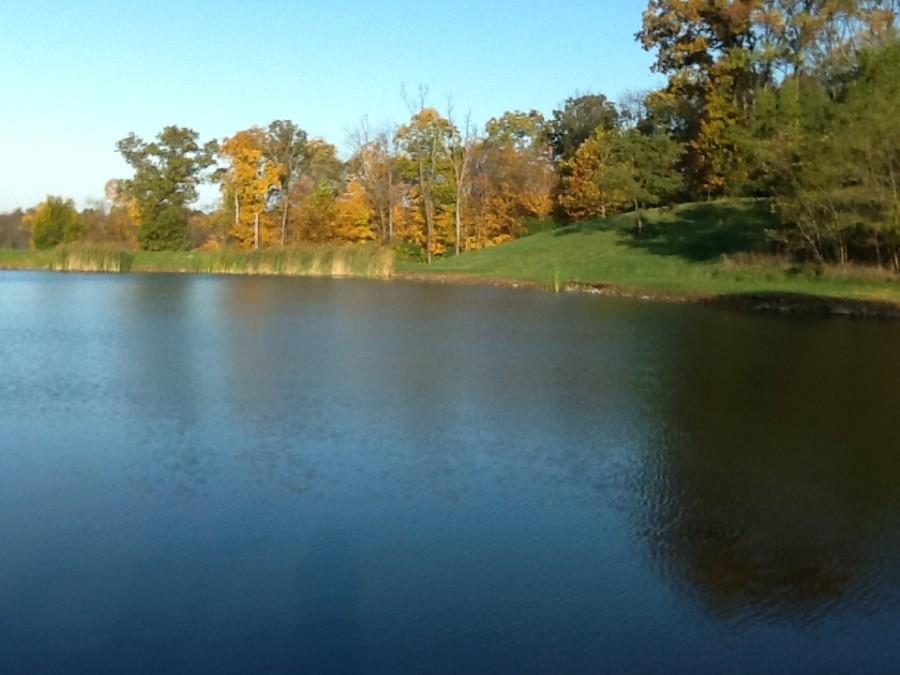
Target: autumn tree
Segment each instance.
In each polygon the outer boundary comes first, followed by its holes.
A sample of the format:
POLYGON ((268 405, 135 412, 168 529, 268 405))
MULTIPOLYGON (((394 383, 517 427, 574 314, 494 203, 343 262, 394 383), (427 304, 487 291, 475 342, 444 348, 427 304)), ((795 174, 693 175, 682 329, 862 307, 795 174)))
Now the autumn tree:
POLYGON ((896 36, 897 11, 900 6, 895 0, 763 0, 757 4, 754 16, 759 59, 765 67, 786 77, 801 74, 823 76, 829 78, 844 72, 854 64, 856 56, 862 49, 884 43, 896 36))
POLYGON ((580 145, 572 158, 562 161, 559 166, 560 185, 557 199, 565 214, 572 220, 579 220, 591 218, 606 218, 609 213, 615 211, 621 206, 623 199, 614 189, 610 177, 610 171, 612 160, 612 147, 611 138, 616 132, 598 127, 592 135, 580 145))
POLYGON ((280 221, 280 244, 284 247, 286 240, 292 191, 306 168, 310 157, 309 139, 305 131, 289 120, 276 120, 269 125, 265 140, 265 159, 279 168, 278 180, 275 195, 280 205, 281 214, 280 221))
POLYGON ((233 205, 234 224, 230 235, 241 247, 258 249, 262 243, 272 243, 274 238, 271 218, 262 223, 263 216, 267 211, 273 191, 279 190, 284 169, 266 156, 266 136, 262 129, 254 127, 237 133, 221 143, 220 154, 230 165, 220 176, 223 193, 233 205))
POLYGON ((215 141, 200 145, 198 133, 190 129, 169 125, 158 134, 155 141, 148 143, 133 134, 117 142, 117 149, 134 171, 134 177, 121 181, 121 192, 135 202, 139 223, 139 238, 142 248, 150 250, 179 249, 190 245, 187 206, 197 199, 197 186, 205 179, 204 171, 213 165, 216 146, 215 141))
POLYGON ((688 184, 695 196, 751 193, 759 184, 753 164, 753 114, 758 96, 777 87, 784 79, 800 75, 817 77, 826 84, 837 86, 851 71, 855 54, 864 46, 883 43, 896 35, 897 7, 896 0, 651 0, 643 17, 642 29, 637 36, 644 48, 656 54, 653 70, 669 76, 666 88, 654 95, 652 102, 658 113, 669 117, 673 134, 687 145, 683 165, 688 184))
POLYGON ((351 179, 337 199, 333 238, 343 241, 354 243, 372 241, 378 239, 380 235, 380 229, 375 226, 367 197, 361 183, 358 179, 351 179))
POLYGON ((419 108, 412 116, 410 121, 397 131, 397 140, 405 155, 408 174, 412 174, 416 187, 416 195, 424 225, 425 234, 424 241, 426 260, 430 265, 435 249, 435 233, 438 219, 437 206, 440 191, 445 191, 450 185, 447 165, 442 149, 450 143, 453 133, 450 123, 433 108, 426 107, 421 99, 419 108))
POLYGON ((310 192, 304 196, 297 211, 295 228, 297 236, 301 240, 314 243, 325 243, 336 238, 335 232, 338 210, 338 195, 335 185, 326 181, 321 181, 310 192))
POLYGON ((669 76, 668 86, 655 97, 654 105, 682 114, 684 121, 675 124, 672 129, 689 148, 685 158, 685 171, 694 194, 717 195, 740 190, 746 178, 746 163, 734 134, 748 123, 753 94, 763 79, 754 62, 754 20, 762 0, 651 0, 643 16, 642 29, 637 36, 644 48, 657 54, 652 70, 669 76))
POLYGON ((129 248, 137 248, 139 244, 138 236, 139 224, 139 214, 137 202, 127 194, 123 189, 122 181, 114 179, 107 182, 104 187, 104 195, 106 206, 106 217, 103 229, 102 239, 122 244, 129 248))
POLYGON ((544 218, 549 214, 552 206, 551 193, 554 177, 549 148, 546 142, 546 122, 539 112, 533 110, 529 112, 509 111, 488 121, 485 128, 485 136, 475 145, 473 152, 469 196, 469 223, 466 235, 466 249, 502 243, 518 236, 526 230, 526 223, 529 219, 544 218))
POLYGON ((322 242, 330 240, 333 236, 338 198, 343 191, 344 181, 344 166, 338 157, 336 147, 320 138, 310 138, 308 142, 302 168, 291 191, 292 208, 288 226, 289 234, 295 240, 322 242))
POLYGON ((453 182, 454 198, 454 249, 455 255, 460 255, 462 235, 463 206, 469 184, 469 177, 474 149, 478 142, 477 134, 471 123, 471 114, 467 114, 462 132, 457 127, 453 121, 453 107, 451 102, 448 106, 447 117, 449 133, 443 137, 444 142, 441 148, 451 170, 453 182))
POLYGON ((22 221, 23 226, 31 230, 31 246, 36 249, 48 249, 62 243, 70 243, 80 239, 84 231, 84 225, 74 204, 73 200, 57 196, 48 196, 45 200, 23 216, 22 221))
POLYGON ((398 189, 396 178, 396 163, 393 132, 386 130, 372 132, 365 117, 349 137, 352 154, 349 165, 379 225, 380 241, 387 244, 392 241, 394 234, 394 210, 397 203, 398 189))

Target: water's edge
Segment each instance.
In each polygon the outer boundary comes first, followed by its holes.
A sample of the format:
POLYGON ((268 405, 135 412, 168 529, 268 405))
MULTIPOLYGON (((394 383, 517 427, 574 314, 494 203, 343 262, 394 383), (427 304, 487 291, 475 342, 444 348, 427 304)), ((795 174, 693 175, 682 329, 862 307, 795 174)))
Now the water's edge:
POLYGON ((607 283, 566 282, 557 285, 513 278, 464 274, 432 273, 395 271, 385 276, 381 275, 318 273, 290 274, 237 269, 208 272, 185 269, 133 268, 127 273, 93 269, 52 269, 34 266, 0 266, 0 271, 37 271, 112 274, 135 273, 244 276, 287 276, 316 278, 392 280, 423 283, 517 288, 572 293, 581 293, 646 301, 682 304, 694 304, 760 313, 846 317, 874 319, 900 319, 900 304, 883 300, 854 299, 823 295, 770 291, 721 294, 650 289, 607 283))

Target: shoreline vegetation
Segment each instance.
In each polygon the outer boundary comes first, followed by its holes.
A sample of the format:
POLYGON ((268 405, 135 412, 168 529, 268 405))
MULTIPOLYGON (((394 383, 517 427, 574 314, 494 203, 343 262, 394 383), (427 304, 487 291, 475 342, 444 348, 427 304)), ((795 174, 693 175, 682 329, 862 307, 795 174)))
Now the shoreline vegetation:
POLYGON ((58 249, 17 251, 0 249, 0 269, 13 270, 40 270, 66 272, 126 273, 131 272, 329 277, 388 278, 393 274, 393 252, 390 248, 371 245, 298 245, 282 249, 205 251, 201 250, 171 251, 147 251, 123 249, 110 245, 75 245, 62 245, 58 249))
POLYGON ((146 272, 234 274, 389 279, 423 282, 520 287, 670 302, 689 302, 744 310, 823 315, 900 318, 900 277, 885 271, 854 265, 830 266, 803 264, 767 253, 766 232, 772 222, 771 205, 765 200, 727 200, 644 211, 640 233, 635 230, 636 214, 625 214, 541 232, 512 242, 434 261, 431 265, 403 259, 393 248, 371 244, 290 246, 283 249, 155 252, 122 249, 109 245, 64 245, 52 250, 0 251, 0 268, 111 273, 146 272))

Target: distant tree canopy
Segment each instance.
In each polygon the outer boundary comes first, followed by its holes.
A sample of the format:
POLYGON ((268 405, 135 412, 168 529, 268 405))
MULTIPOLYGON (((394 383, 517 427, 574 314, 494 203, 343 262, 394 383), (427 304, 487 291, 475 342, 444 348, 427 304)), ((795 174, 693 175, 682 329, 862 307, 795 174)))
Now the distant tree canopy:
POLYGON ((423 91, 402 124, 372 129, 364 118, 350 134, 348 158, 342 161, 337 148, 286 119, 237 131, 219 142, 201 143, 195 130, 168 125, 149 143, 131 134, 116 146, 134 172, 130 178, 110 182, 106 200, 74 215, 74 205, 56 197, 25 214, 0 216, 0 244, 19 246, 29 232, 34 246, 50 246, 75 239, 116 242, 151 249, 289 246, 297 242, 381 242, 422 260, 499 244, 525 234, 535 219, 578 220, 634 211, 635 236, 641 236, 644 208, 730 196, 769 198, 784 225, 771 233, 772 249, 819 263, 865 262, 900 269, 900 208, 897 185, 900 174, 900 49, 896 0, 649 0, 636 39, 653 57, 652 70, 666 78, 659 90, 627 95, 618 104, 597 91, 570 97, 547 117, 535 110, 503 112, 478 129, 455 113, 451 101, 443 111, 428 105, 423 91), (218 184, 221 200, 210 214, 193 210, 199 184, 208 179, 218 184))
POLYGON ((588 94, 567 99, 561 110, 554 110, 552 118, 547 126, 547 138, 552 149, 554 158, 558 160, 566 160, 572 158, 579 147, 599 129, 606 131, 616 128, 619 123, 619 112, 614 103, 601 94, 588 94))
POLYGON ((36 249, 48 249, 62 243, 68 243, 79 240, 83 231, 83 224, 78 212, 75 207, 73 200, 55 196, 48 196, 46 200, 37 205, 34 209, 25 215, 22 220, 24 226, 30 229, 32 247, 36 249))
POLYGON ((7 213, 0 213, 0 248, 19 249, 27 247, 30 241, 30 234, 26 225, 24 227, 22 221, 25 214, 20 208, 7 213))
POLYGON ((200 146, 198 133, 190 129, 170 125, 163 129, 153 142, 148 143, 133 134, 118 142, 117 149, 134 171, 133 178, 121 182, 120 191, 134 202, 139 224, 139 238, 142 248, 153 250, 186 248, 190 240, 187 206, 197 199, 197 188, 201 181, 203 171, 214 164, 217 145, 214 141, 200 146))

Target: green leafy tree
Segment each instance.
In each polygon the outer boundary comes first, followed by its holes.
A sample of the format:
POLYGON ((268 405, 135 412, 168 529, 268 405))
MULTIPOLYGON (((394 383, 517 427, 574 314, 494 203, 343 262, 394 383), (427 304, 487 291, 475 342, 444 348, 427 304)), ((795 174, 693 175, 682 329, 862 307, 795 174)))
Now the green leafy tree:
POLYGON ((635 127, 611 136, 609 144, 609 167, 605 181, 609 192, 616 195, 618 200, 633 207, 637 229, 640 234, 643 228, 642 210, 670 201, 683 187, 683 182, 679 169, 679 162, 683 149, 678 143, 665 134, 647 135, 635 127))
POLYGON ((149 250, 181 249, 190 246, 189 205, 197 199, 197 186, 204 180, 204 171, 214 164, 216 143, 212 141, 201 146, 197 132, 187 128, 168 126, 157 135, 156 141, 148 143, 133 134, 117 142, 117 149, 134 170, 134 177, 120 183, 122 193, 135 202, 139 223, 138 237, 142 248, 149 250))
POLYGON ((554 160, 570 160, 582 143, 590 137, 599 127, 608 132, 619 125, 619 114, 614 104, 601 94, 588 94, 568 98, 561 109, 555 110, 547 126, 547 139, 553 151, 554 160))
POLYGON ((73 200, 55 196, 48 196, 46 200, 37 205, 34 210, 23 216, 23 226, 30 228, 32 247, 36 249, 48 249, 62 243, 70 243, 80 239, 84 231, 83 223, 75 207, 73 200))
POLYGON ((609 214, 633 208, 636 214, 636 222, 639 232, 643 225, 641 209, 658 205, 672 198, 682 189, 683 182, 678 168, 682 147, 665 134, 648 134, 635 127, 620 131, 608 131, 598 128, 592 136, 581 145, 572 159, 561 163, 561 190, 558 199, 569 217, 575 220, 590 218, 604 218, 609 214))
POLYGON ((778 206, 788 227, 774 235, 793 251, 821 262, 847 263, 852 258, 871 259, 880 264, 887 262, 894 270, 900 271, 900 114, 900 41, 862 53, 853 79, 840 97, 817 116, 806 115, 806 121, 824 119, 823 133, 805 133, 797 153, 796 170, 779 192, 778 206))

